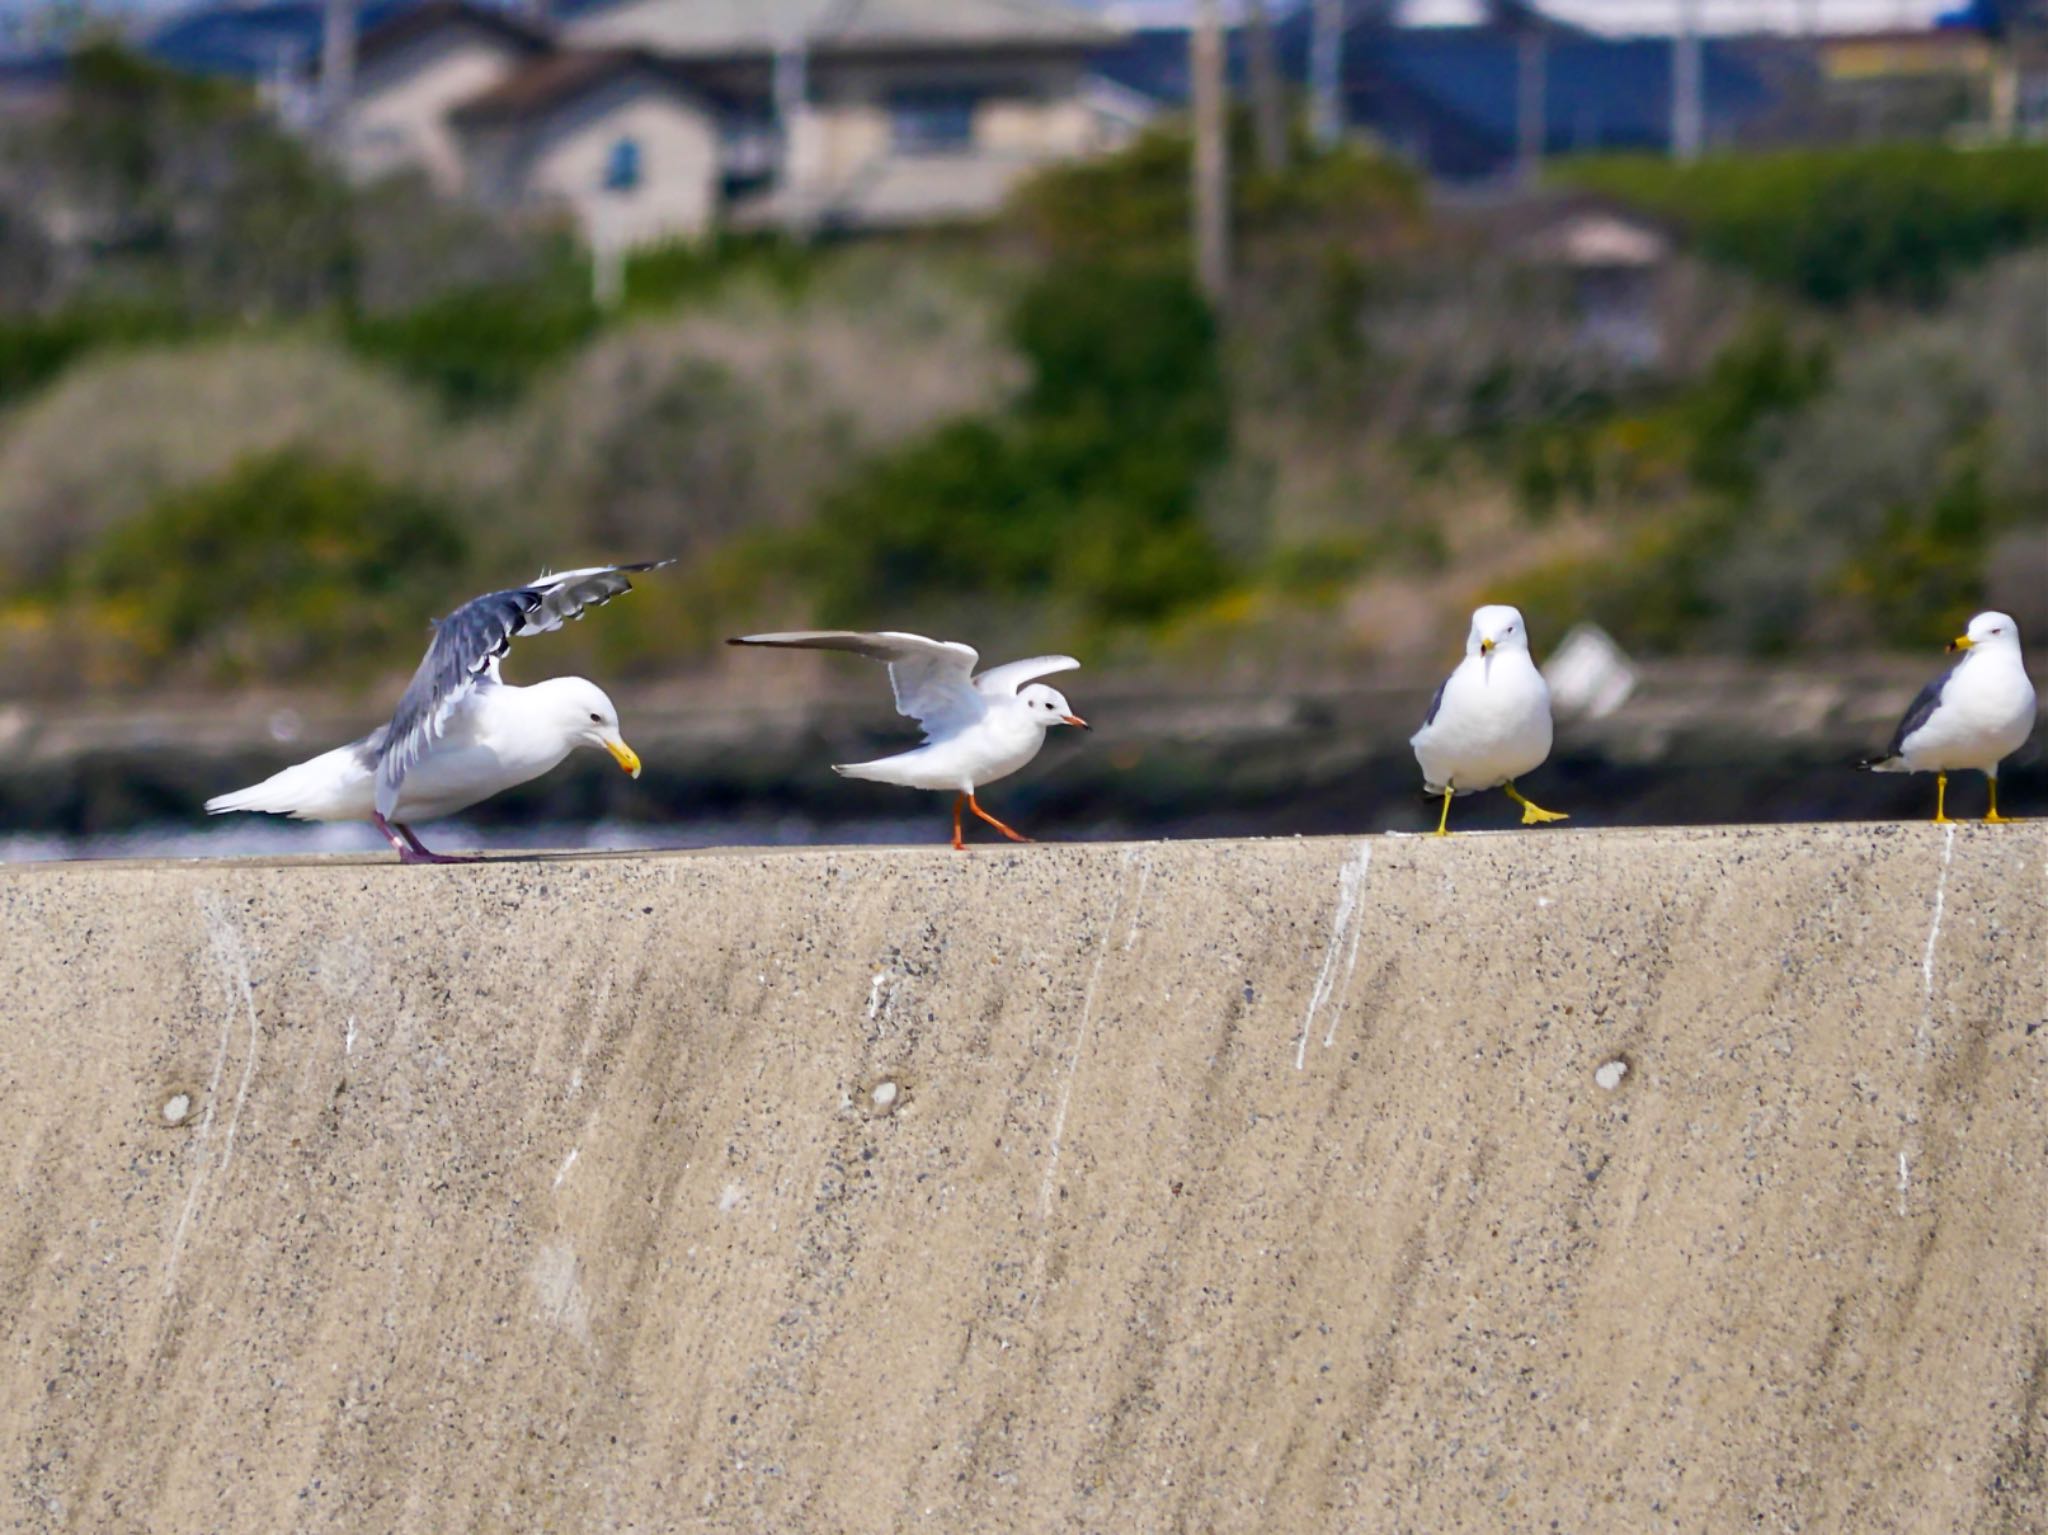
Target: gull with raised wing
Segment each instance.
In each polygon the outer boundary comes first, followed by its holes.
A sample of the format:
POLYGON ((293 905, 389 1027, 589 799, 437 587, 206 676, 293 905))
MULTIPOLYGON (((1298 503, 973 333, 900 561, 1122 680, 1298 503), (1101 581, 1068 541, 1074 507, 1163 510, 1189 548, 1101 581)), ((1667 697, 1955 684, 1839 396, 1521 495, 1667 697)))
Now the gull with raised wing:
POLYGON ((1473 613, 1463 661, 1437 689, 1424 722, 1410 741, 1424 775, 1425 793, 1443 798, 1437 835, 1447 835, 1451 797, 1501 787, 1522 809, 1523 825, 1566 820, 1567 815, 1537 806, 1518 791, 1514 780, 1542 765, 1551 751, 1553 730, 1549 690, 1531 655, 1526 624, 1517 608, 1488 604, 1473 613))
POLYGON ((1948 772, 1973 769, 1984 772, 1989 784, 1989 807, 1983 819, 1995 823, 2018 819, 2000 814, 1996 800, 1999 764, 2024 744, 2036 723, 2036 694, 2025 669, 2017 623, 2010 615, 1994 611, 1977 614, 1947 648, 1963 658, 1920 691, 1900 721, 1884 754, 1860 765, 1874 772, 1936 772, 1937 782, 1936 824, 1946 824, 1945 795, 1948 772))
POLYGON ((313 821, 366 820, 375 826, 406 863, 467 861, 429 851, 410 830, 413 823, 449 815, 548 772, 578 746, 601 747, 637 779, 641 761, 621 736, 617 712, 604 691, 581 677, 558 678, 523 687, 502 682, 499 663, 514 638, 547 632, 632 589, 628 575, 673 563, 665 560, 546 574, 529 584, 479 596, 434 623, 435 636, 389 722, 361 739, 281 771, 260 783, 207 801, 206 812, 263 811, 313 821))
POLYGON ((1079 660, 1058 654, 1003 664, 977 674, 978 653, 968 645, 897 632, 801 631, 743 636, 727 642, 736 645, 847 651, 887 663, 898 712, 924 726, 925 741, 913 750, 867 762, 834 766, 844 776, 954 794, 952 847, 964 851, 961 811, 969 810, 1014 842, 1031 841, 979 806, 976 789, 1021 769, 1038 754, 1048 729, 1061 725, 1089 728, 1058 691, 1033 679, 1080 667, 1079 660))

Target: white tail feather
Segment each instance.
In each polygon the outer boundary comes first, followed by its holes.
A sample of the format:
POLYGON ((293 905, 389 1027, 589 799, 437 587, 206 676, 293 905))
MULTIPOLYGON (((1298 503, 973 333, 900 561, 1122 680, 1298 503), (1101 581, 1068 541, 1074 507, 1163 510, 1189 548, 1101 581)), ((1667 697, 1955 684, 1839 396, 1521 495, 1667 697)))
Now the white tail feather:
POLYGON ((210 815, 244 811, 280 814, 307 820, 366 819, 375 797, 371 771, 353 746, 346 746, 286 768, 259 783, 208 800, 204 808, 210 815))

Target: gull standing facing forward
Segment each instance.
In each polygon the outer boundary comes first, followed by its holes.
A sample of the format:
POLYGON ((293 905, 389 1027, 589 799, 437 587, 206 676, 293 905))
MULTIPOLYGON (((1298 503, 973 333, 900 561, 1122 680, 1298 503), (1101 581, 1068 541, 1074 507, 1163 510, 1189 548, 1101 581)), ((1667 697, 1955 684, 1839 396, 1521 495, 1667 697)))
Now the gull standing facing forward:
POLYGON ((389 722, 364 738, 291 767, 252 787, 211 799, 204 805, 209 815, 242 810, 275 813, 303 820, 369 820, 407 863, 468 861, 433 853, 410 830, 411 823, 448 815, 550 771, 577 746, 600 746, 637 779, 641 761, 621 737, 616 709, 602 690, 581 677, 558 678, 521 688, 501 682, 500 661, 514 638, 559 629, 565 622, 633 588, 626 575, 671 563, 659 561, 545 574, 531 584, 479 596, 434 623, 435 636, 389 722))
POLYGON ((1048 729, 1062 724, 1089 729, 1059 692, 1032 679, 1080 667, 1071 656, 1043 656, 1004 664, 974 675, 979 653, 967 645, 898 632, 802 631, 735 637, 728 644, 847 651, 887 663, 898 712, 924 726, 925 742, 913 750, 868 762, 833 766, 843 776, 954 794, 952 847, 964 851, 960 813, 965 807, 1014 842, 1030 841, 978 805, 976 789, 1025 767, 1038 753, 1048 729))
POLYGON ((1987 611, 1972 618, 1965 633, 1949 642, 1948 650, 1962 653, 1962 659, 1918 694, 1900 722, 1884 754, 1860 765, 1876 773, 1934 771, 1937 776, 1937 825, 1950 823, 1944 809, 1948 772, 1974 768, 1987 774, 1990 802, 1984 821, 1997 823, 2018 819, 1997 812, 1998 765, 2027 741, 2036 719, 2036 696, 2024 666, 2017 624, 2008 614, 1987 611))
POLYGON ((1518 609, 1492 604, 1475 611, 1466 643, 1466 657, 1438 689, 1420 730, 1410 739, 1430 794, 1443 796, 1438 835, 1447 835, 1451 797, 1501 787, 1523 809, 1523 825, 1566 820, 1568 816, 1536 806, 1516 789, 1514 779, 1540 766, 1549 756, 1553 736, 1549 689, 1530 654, 1525 623, 1518 609))

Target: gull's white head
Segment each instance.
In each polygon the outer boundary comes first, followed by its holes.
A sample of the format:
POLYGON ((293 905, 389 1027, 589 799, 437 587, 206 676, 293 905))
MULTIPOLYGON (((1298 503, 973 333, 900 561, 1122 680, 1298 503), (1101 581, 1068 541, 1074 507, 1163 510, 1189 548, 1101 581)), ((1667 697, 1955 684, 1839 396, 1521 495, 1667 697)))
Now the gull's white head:
POLYGON ((2012 617, 2002 612, 1991 611, 1977 614, 1969 623, 1965 632, 1951 641, 1948 648, 1952 651, 1968 651, 1980 648, 2002 648, 2017 652, 2020 646, 2018 626, 2012 617))
POLYGON ((626 772, 637 779, 642 769, 639 757, 622 737, 616 708, 602 689, 582 678, 568 677, 537 684, 528 693, 544 691, 550 718, 573 745, 598 747, 608 752, 626 772))
POLYGON ((1466 655, 1490 655, 1495 649, 1528 649, 1526 624, 1518 609, 1504 605, 1487 605, 1475 610, 1466 644, 1466 655))
POLYGON ((1089 729, 1087 722, 1074 713, 1064 696, 1057 690, 1041 683, 1032 683, 1019 690, 1016 696, 1030 718, 1045 729, 1064 724, 1089 729))

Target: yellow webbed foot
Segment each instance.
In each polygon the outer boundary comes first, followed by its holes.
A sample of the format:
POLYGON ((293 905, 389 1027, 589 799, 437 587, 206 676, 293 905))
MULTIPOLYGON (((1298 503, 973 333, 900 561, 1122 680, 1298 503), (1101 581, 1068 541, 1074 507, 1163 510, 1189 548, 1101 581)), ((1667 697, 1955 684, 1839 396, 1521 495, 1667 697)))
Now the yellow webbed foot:
POLYGON ((1522 807, 1522 825, 1529 825, 1568 820, 1567 814, 1544 809, 1522 795, 1511 781, 1503 785, 1504 791, 1511 800, 1522 807))
POLYGON ((2022 822, 2027 818, 2003 815, 1994 809, 1987 812, 1983 818, 1985 822, 1995 824, 2013 824, 2022 822))

